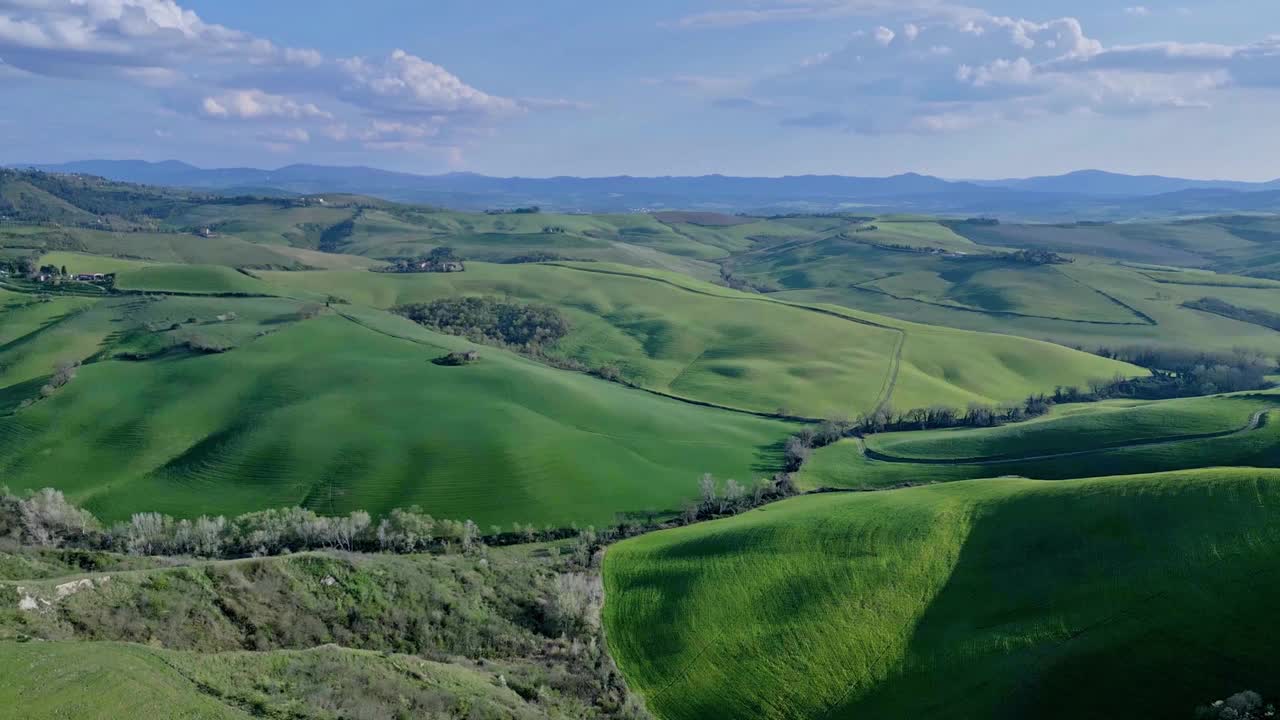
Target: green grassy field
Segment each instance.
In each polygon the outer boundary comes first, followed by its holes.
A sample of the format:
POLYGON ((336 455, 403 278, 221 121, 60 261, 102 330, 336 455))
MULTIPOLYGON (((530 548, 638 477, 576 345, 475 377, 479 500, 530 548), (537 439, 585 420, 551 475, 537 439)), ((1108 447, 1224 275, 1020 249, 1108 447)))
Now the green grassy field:
POLYGON ((0 707, 9 708, 0 712, 4 717, 49 720, 57 718, 111 719, 125 717, 148 717, 167 720, 227 720, 253 717, 248 712, 221 702, 200 690, 197 685, 169 662, 169 653, 136 645, 71 643, 18 643, 0 641, 0 707), (22 714, 7 714, 19 708, 22 714))
POLYGON ((1130 408, 1088 404, 1069 414, 1057 414, 1035 421, 989 429, 883 433, 862 440, 848 439, 816 451, 797 479, 803 488, 877 489, 905 485, 1009 476, 1056 480, 1227 466, 1280 467, 1280 396, 1266 395, 1250 398, 1236 396, 1143 403, 1130 408))
POLYGON ((963 429, 886 433, 871 436, 866 440, 867 448, 889 455, 910 458, 942 460, 1025 457, 1125 445, 1154 439, 1204 435, 1238 430, 1247 425, 1254 413, 1280 407, 1280 394, 1251 397, 1214 397, 1145 402, 1125 401, 1057 406, 1044 418, 987 429, 963 429))
POLYGON ((256 279, 229 267, 212 265, 157 265, 121 271, 117 274, 115 285, 118 290, 131 291, 178 293, 262 295, 272 293, 271 289, 256 279))
POLYGON ((615 363, 628 379, 644 387, 715 404, 768 413, 781 408, 810 417, 853 416, 870 411, 886 400, 899 408, 952 404, 1015 402, 1034 392, 1142 370, 1057 346, 1000 335, 982 335, 907 323, 837 307, 800 307, 670 274, 601 264, 504 266, 473 263, 465 273, 400 275, 372 273, 260 273, 264 280, 289 292, 333 293, 358 304, 383 308, 457 295, 487 295, 555 305, 569 318, 573 330, 552 351, 592 366, 615 363))
MULTIPOLYGON (((362 509, 377 513, 418 503, 437 516, 497 523, 606 524, 621 512, 674 511, 696 494, 696 479, 704 472, 745 479, 771 472, 780 464, 777 447, 791 430, 786 424, 667 400, 582 375, 560 371, 495 349, 482 349, 482 362, 461 369, 435 366, 431 359, 471 345, 460 339, 433 334, 408 321, 382 313, 352 309, 350 319, 331 314, 312 320, 274 325, 282 300, 218 298, 206 311, 238 311, 240 319, 228 325, 245 343, 222 355, 181 354, 144 362, 110 360, 83 366, 74 380, 51 398, 0 420, 0 473, 12 489, 56 486, 110 520, 144 509, 184 516, 212 513, 236 514, 271 506, 303 504, 326 513, 362 509)), ((195 310, 164 307, 168 301, 144 308, 159 318, 195 310)))
POLYGON ((0 706, 22 709, 22 715, 0 715, 38 720, 73 718, 111 720, 128 717, 146 717, 161 720, 226 720, 256 717, 309 717, 335 720, 384 713, 426 718, 475 717, 532 720, 552 717, 507 688, 490 672, 413 657, 326 646, 303 651, 243 652, 208 654, 177 652, 124 643, 0 643, 0 706))
POLYGON ((1272 354, 1280 351, 1280 335, 1267 328, 1183 307, 1182 303, 1212 296, 1243 307, 1268 308, 1276 303, 1277 290, 1256 279, 1195 273, 1175 283, 1164 278, 1183 274, 1167 270, 1162 276, 1133 267, 1080 258, 1075 264, 1035 267, 1008 267, 973 273, 984 261, 942 259, 904 254, 906 266, 894 271, 902 274, 878 281, 865 270, 840 271, 841 264, 859 256, 854 255, 815 265, 824 275, 789 274, 784 270, 770 272, 797 287, 769 295, 788 301, 831 303, 921 323, 988 332, 1012 334, 1089 348, 1142 344, 1181 347, 1192 344, 1201 349, 1228 352, 1238 347, 1272 354), (964 271, 931 267, 946 262, 964 264, 964 271))
POLYGON ((714 718, 897 717, 974 718, 1189 717, 1196 706, 1248 687, 1275 696, 1280 665, 1270 645, 1271 607, 1280 597, 1272 550, 1280 538, 1280 471, 1230 469, 1053 483, 1019 480, 990 480, 867 494, 821 495, 791 500, 734 518, 645 536, 611 547, 605 562, 607 596, 605 619, 611 650, 628 678, 662 720, 714 718))

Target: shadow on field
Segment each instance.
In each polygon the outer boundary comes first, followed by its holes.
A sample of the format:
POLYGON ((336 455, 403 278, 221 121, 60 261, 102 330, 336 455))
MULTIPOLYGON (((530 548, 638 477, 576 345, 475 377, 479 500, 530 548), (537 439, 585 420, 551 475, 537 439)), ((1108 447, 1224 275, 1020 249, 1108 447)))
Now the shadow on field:
POLYGON ((757 447, 751 469, 754 473, 771 474, 784 470, 785 440, 779 440, 773 444, 757 447))
POLYGON ((1036 490, 980 507, 953 574, 917 624, 901 669, 871 692, 834 708, 827 717, 1031 718, 1192 717, 1195 707, 1249 688, 1270 698, 1280 695, 1280 655, 1274 652, 1274 609, 1280 602, 1280 573, 1271 550, 1280 539, 1280 483, 1262 481, 1188 483, 1170 478, 1171 488, 1146 486, 1132 492, 1036 490))

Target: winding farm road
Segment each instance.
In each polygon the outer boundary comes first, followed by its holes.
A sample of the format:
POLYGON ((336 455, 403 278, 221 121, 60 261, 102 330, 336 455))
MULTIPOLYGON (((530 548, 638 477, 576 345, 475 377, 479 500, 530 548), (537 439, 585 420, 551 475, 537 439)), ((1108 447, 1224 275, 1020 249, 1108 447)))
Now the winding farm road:
POLYGON ((1261 429, 1265 424, 1267 416, 1273 409, 1256 411, 1245 426, 1237 429, 1213 433, 1162 437, 1073 451, 1037 455, 936 459, 914 458, 891 455, 877 451, 867 446, 862 437, 857 439, 860 451, 868 459, 887 463, 929 465, 971 465, 986 466, 1050 460, 1098 454, 1131 448, 1156 446, 1200 440, 1224 438, 1241 435, 1261 429))

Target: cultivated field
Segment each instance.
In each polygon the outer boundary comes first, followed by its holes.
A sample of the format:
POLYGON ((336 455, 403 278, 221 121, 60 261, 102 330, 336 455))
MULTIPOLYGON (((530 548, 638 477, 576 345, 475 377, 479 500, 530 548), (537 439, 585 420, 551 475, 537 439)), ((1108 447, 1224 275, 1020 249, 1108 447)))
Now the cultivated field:
POLYGON ((872 489, 901 485, 1011 476, 1056 480, 1227 466, 1280 467, 1280 396, 1268 394, 1136 403, 1109 403, 1059 407, 1057 412, 1039 420, 985 429, 886 433, 844 440, 817 451, 798 478, 804 488, 872 489))
MULTIPOLYGON (((0 420, 0 473, 14 490, 55 485, 109 520, 144 509, 180 515, 233 514, 274 506, 303 504, 325 513, 364 509, 375 513, 418 503, 437 516, 493 523, 605 524, 621 512, 674 511, 696 494, 695 480, 703 472, 744 479, 773 472, 780 464, 778 447, 790 430, 784 423, 667 400, 583 375, 556 370, 497 349, 482 348, 483 362, 463 368, 436 367, 430 360, 471 345, 383 313, 353 310, 302 321, 289 316, 286 301, 224 299, 209 308, 241 315, 235 323, 210 326, 225 332, 244 325, 242 345, 222 354, 161 356, 152 361, 105 360, 82 367, 73 381, 49 399, 0 420)), ((196 312, 188 307, 163 310, 168 301, 145 307, 152 314, 196 312)))
POLYGON ((930 717, 973 718, 1185 717, 1198 705, 1249 687, 1275 695, 1278 664, 1271 649, 1269 609, 1280 597, 1271 548, 1280 538, 1280 472, 1268 470, 1230 469, 1052 483, 1023 480, 992 480, 869 494, 821 495, 792 500, 728 520, 658 533, 619 544, 606 557, 607 602, 605 615, 612 651, 628 677, 662 718, 930 717))

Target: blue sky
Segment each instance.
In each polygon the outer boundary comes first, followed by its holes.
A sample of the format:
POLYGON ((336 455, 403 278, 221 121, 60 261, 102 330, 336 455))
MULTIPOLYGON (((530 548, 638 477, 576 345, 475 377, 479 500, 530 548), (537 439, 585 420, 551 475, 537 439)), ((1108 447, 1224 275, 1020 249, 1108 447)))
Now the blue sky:
POLYGON ((1089 168, 1202 177, 1270 179, 1280 176, 1280 147, 1272 129, 1280 107, 1280 7, 1274 0, 1066 1, 828 0, 661 0, 633 3, 576 0, 268 0, 0 0, 0 163, 53 162, 90 158, 181 159, 198 165, 274 167, 293 163, 360 164, 424 173, 464 170, 500 175, 838 174, 881 175, 912 171, 955 177, 1026 176, 1089 168))

